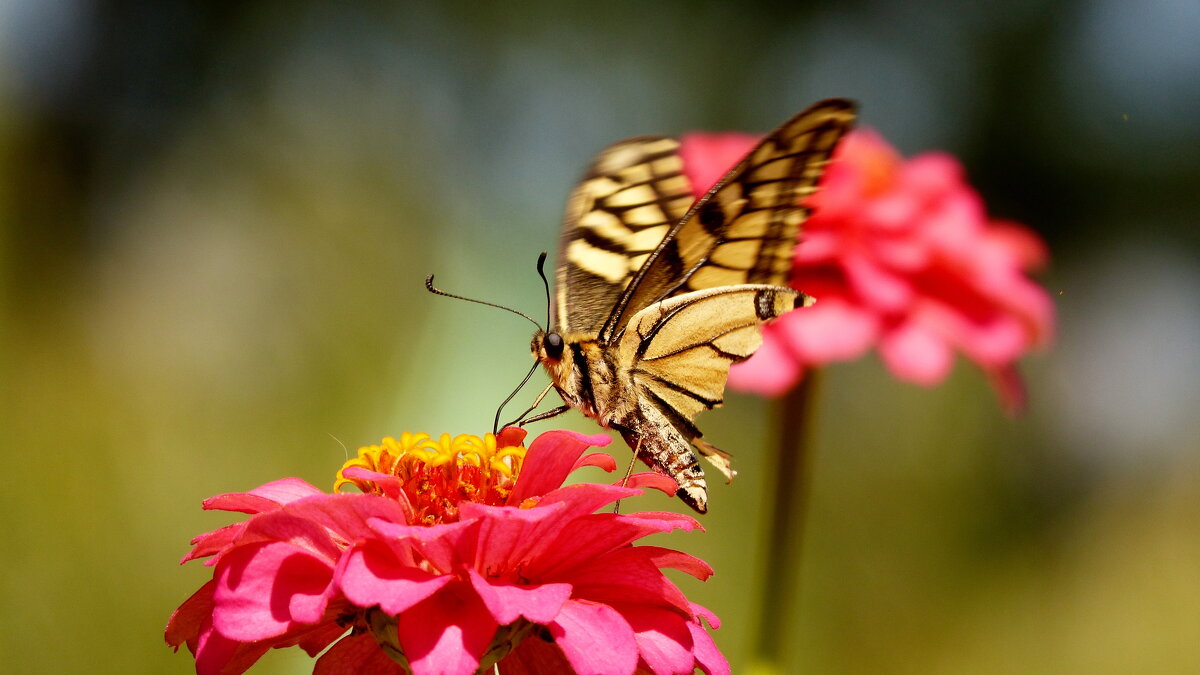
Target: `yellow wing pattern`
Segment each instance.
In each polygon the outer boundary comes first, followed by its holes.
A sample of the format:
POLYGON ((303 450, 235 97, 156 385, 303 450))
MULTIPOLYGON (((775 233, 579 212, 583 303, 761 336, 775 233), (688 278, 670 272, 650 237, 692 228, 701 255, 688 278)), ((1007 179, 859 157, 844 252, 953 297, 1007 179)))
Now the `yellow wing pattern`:
POLYGON ((679 142, 669 137, 644 137, 622 141, 607 148, 596 158, 570 196, 560 246, 556 285, 557 328, 564 333, 594 334, 603 323, 633 276, 670 230, 686 213, 693 201, 691 185, 682 172, 682 161, 678 155, 679 142))
POLYGON ((739 284, 786 285, 800 228, 809 211, 798 202, 812 193, 837 142, 852 125, 856 113, 852 102, 832 99, 818 103, 792 118, 766 137, 701 199, 697 200, 648 257, 628 283, 599 332, 599 340, 607 343, 634 313, 656 301, 689 291, 739 284))

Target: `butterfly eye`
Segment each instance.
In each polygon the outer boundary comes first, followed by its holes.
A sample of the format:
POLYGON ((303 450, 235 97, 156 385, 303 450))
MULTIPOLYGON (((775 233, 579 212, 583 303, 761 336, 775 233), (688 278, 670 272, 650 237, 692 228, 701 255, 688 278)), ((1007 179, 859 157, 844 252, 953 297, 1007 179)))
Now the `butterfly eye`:
POLYGON ((556 332, 552 332, 546 334, 543 340, 543 346, 548 357, 558 360, 562 356, 564 349, 564 342, 562 337, 556 332))

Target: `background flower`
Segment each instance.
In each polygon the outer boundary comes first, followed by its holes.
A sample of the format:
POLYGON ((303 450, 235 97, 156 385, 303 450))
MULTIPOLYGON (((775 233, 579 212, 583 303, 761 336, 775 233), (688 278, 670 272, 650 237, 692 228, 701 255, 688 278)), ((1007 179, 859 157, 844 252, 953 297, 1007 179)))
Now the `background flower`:
MULTIPOLYGON (((941 382, 951 369, 955 352, 961 352, 988 373, 1009 408, 1019 407, 1024 399, 1014 363, 1029 350, 1050 340, 1054 311, 1047 292, 1025 275, 1045 263, 1046 251, 1038 236, 1018 224, 988 219, 981 197, 966 183, 960 163, 945 153, 927 153, 906 161, 874 131, 860 130, 849 133, 837 148, 819 191, 807 202, 812 211, 796 250, 791 285, 819 299, 813 307, 788 314, 766 327, 764 345, 751 359, 732 368, 730 386, 767 395, 779 395, 795 384, 807 367, 857 358, 875 346, 888 369, 898 378, 928 386, 941 382)), ((757 141, 745 134, 685 135, 681 151, 697 197, 702 194, 757 141)))
POLYGON ((700 527, 693 518, 673 513, 596 513, 597 509, 652 487, 674 495, 675 483, 658 473, 634 474, 625 486, 583 484, 560 487, 571 470, 587 465, 616 468, 610 455, 583 453, 589 446, 608 444, 608 438, 557 431, 543 433, 525 451, 520 430, 507 430, 499 437, 406 435, 361 449, 357 458, 346 463, 339 484, 353 483, 366 491, 361 494, 325 494, 296 478, 272 483, 245 494, 224 495, 205 502, 206 508, 251 512, 249 520, 198 537, 185 561, 210 555, 215 577, 174 613, 166 631, 169 645, 188 644, 200 673, 241 673, 270 648, 298 645, 313 656, 337 641, 316 663, 314 672, 401 673, 401 664, 415 673, 473 673, 503 660, 503 672, 554 673, 566 671, 623 674, 639 669, 659 675, 694 672, 727 673, 728 666, 703 626, 717 627, 715 616, 689 601, 661 572, 670 567, 706 580, 712 571, 703 561, 675 550, 632 544, 648 534, 700 527))

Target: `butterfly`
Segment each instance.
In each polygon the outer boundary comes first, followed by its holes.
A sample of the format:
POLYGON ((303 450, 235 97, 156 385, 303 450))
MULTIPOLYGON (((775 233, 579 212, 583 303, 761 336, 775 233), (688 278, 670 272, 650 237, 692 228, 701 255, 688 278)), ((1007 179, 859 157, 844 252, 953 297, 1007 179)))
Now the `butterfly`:
POLYGON ((693 421, 697 414, 721 404, 730 366, 749 357, 762 344, 761 325, 795 308, 812 304, 812 298, 787 286, 794 248, 808 211, 800 202, 813 192, 838 141, 852 127, 856 108, 850 100, 830 99, 814 104, 770 133, 698 200, 684 172, 679 140, 664 136, 633 138, 607 147, 596 157, 569 197, 556 268, 555 324, 534 334, 530 348, 552 382, 565 405, 523 420, 523 425, 576 408, 606 428, 617 429, 638 458, 676 480, 679 498, 699 513, 707 512, 707 487, 694 448, 732 481, 731 456, 705 441, 693 421))

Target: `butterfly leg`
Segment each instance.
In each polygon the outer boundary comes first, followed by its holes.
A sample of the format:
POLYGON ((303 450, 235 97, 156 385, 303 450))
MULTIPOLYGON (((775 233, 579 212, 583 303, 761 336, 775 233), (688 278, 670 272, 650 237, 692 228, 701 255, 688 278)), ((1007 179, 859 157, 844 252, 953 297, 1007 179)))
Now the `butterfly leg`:
POLYGON ((539 421, 552 418, 569 411, 571 407, 567 405, 563 405, 523 420, 519 420, 518 424, 522 426, 539 421))
MULTIPOLYGON (((626 487, 628 481, 639 457, 641 444, 641 439, 639 438, 626 471, 621 482, 621 487, 626 487)), ((620 500, 618 500, 614 505, 614 514, 619 514, 620 500)))

